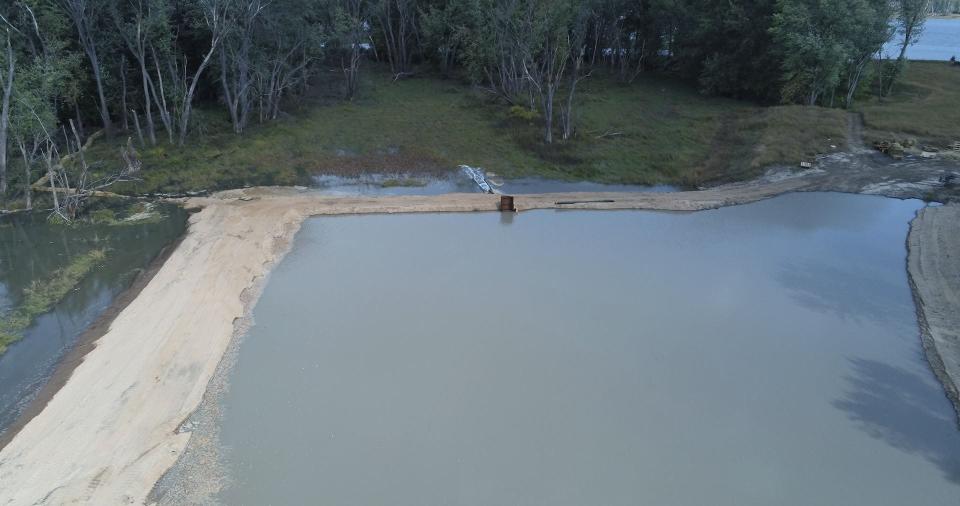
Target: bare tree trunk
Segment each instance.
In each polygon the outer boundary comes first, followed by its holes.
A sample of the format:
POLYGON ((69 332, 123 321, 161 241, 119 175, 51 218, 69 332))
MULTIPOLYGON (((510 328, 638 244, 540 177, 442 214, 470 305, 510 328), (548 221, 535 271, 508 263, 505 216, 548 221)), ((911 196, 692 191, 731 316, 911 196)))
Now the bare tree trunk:
POLYGON ((226 51, 227 51, 225 44, 220 51, 221 83, 224 95, 224 100, 231 118, 231 122, 233 126, 235 133, 239 133, 239 120, 237 108, 237 104, 228 75, 226 51))
POLYGON ((134 122, 135 128, 139 141, 142 147, 144 144, 144 139, 140 124, 139 117, 135 110, 131 110, 134 117, 134 122))
MULTIPOLYGON (((153 118, 151 99, 153 92, 153 82, 150 76, 147 66, 147 44, 146 39, 149 35, 146 34, 142 24, 142 18, 138 14, 137 23, 136 39, 134 40, 128 36, 125 38, 128 48, 134 55, 139 67, 141 75, 145 117, 146 118, 147 136, 151 145, 156 145, 156 139, 155 124, 153 118)), ((138 133, 142 146, 143 142, 142 133, 138 133)))
POLYGON ((79 106, 79 101, 75 101, 74 104, 75 113, 77 126, 79 130, 81 138, 85 138, 86 137, 84 128, 82 120, 81 112, 79 106))
MULTIPOLYGON (((184 146, 189 126, 189 122, 192 111, 192 102, 199 79, 209 64, 222 39, 224 27, 222 17, 221 5, 216 3, 212 2, 204 14, 207 24, 211 31, 211 40, 210 47, 193 76, 187 89, 182 98, 181 113, 179 120, 179 146, 184 146)), ((187 71, 185 63, 183 72, 185 80, 187 71)))
POLYGON ((911 42, 910 42, 913 36, 914 24, 910 22, 907 22, 905 27, 904 40, 901 46, 899 55, 896 61, 894 71, 888 80, 886 86, 882 92, 883 96, 889 96, 892 91, 894 83, 903 71, 906 63, 906 52, 911 42))
POLYGON ((882 100, 884 87, 884 78, 883 74, 884 68, 884 61, 882 53, 882 49, 881 52, 878 52, 877 63, 877 75, 878 87, 877 94, 878 98, 882 100))
POLYGON ((213 53, 217 48, 219 41, 218 35, 215 35, 212 41, 210 50, 208 51, 194 75, 189 87, 183 99, 183 106, 180 120, 179 145, 183 147, 187 134, 189 125, 189 121, 192 110, 192 100, 200 77, 208 65, 213 53))
POLYGON ((101 71, 97 57, 94 49, 91 49, 91 65, 94 70, 94 74, 97 90, 99 102, 99 110, 103 126, 108 136, 112 135, 113 127, 106 101, 101 71))
POLYGON ((584 57, 584 48, 581 47, 579 51, 573 60, 573 66, 570 79, 570 86, 565 107, 561 109, 562 132, 562 139, 567 140, 572 137, 573 129, 573 112, 574 98, 577 85, 582 76, 579 75, 584 57))
MULTIPOLYGON (((151 145, 156 145, 156 140, 155 129, 152 112, 151 97, 152 83, 146 65, 146 58, 145 51, 136 55, 140 68, 143 86, 144 106, 145 115, 146 119, 147 135, 151 145)), ((143 144, 142 134, 139 141, 143 144)))
POLYGON ((129 131, 128 117, 127 98, 127 61, 125 53, 121 58, 121 63, 120 68, 122 92, 121 99, 122 124, 121 128, 125 132, 129 131))
POLYGON ((163 79, 159 61, 155 50, 151 44, 151 52, 156 68, 158 89, 151 86, 151 90, 155 102, 157 106, 160 117, 168 136, 168 143, 174 144, 174 134, 172 117, 167 105, 163 79))
POLYGON ((238 40, 237 48, 233 48, 229 40, 224 40, 220 46, 220 60, 221 74, 220 78, 226 104, 231 117, 234 132, 238 134, 242 133, 248 122, 249 111, 251 106, 250 93, 251 80, 250 75, 250 57, 253 35, 259 14, 270 4, 265 4, 258 0, 250 0, 240 8, 236 15, 230 17, 231 23, 236 29, 238 40))
POLYGON ((2 102, 0 102, 0 199, 4 199, 7 189, 7 138, 9 126, 10 110, 10 101, 12 94, 14 82, 15 61, 10 34, 8 30, 7 37, 7 45, 6 49, 7 63, 6 75, 0 75, 0 79, 3 89, 2 102))
POLYGON ((48 181, 51 189, 51 193, 53 201, 54 212, 61 213, 60 204, 58 198, 57 190, 55 181, 56 175, 54 168, 53 160, 52 160, 54 148, 52 140, 48 138, 47 141, 47 151, 45 157, 47 168, 48 181))
POLYGON ((862 57, 856 64, 850 73, 850 77, 848 79, 848 87, 844 103, 844 107, 848 109, 852 107, 856 92, 863 74, 864 69, 869 60, 872 53, 862 57))
POLYGON ((347 5, 351 19, 351 24, 348 41, 350 45, 346 63, 341 56, 341 67, 344 73, 346 81, 346 96, 347 100, 352 100, 358 92, 359 83, 358 80, 358 73, 361 54, 360 55, 361 32, 361 4, 359 0, 348 0, 347 5))
POLYGON ((544 95, 544 111, 545 127, 544 140, 546 144, 551 144, 553 140, 553 103, 555 91, 555 85, 549 82, 546 87, 546 91, 544 95))
POLYGON ((88 58, 96 85, 98 100, 99 110, 103 126, 108 136, 112 134, 113 127, 109 112, 104 90, 102 72, 93 36, 91 32, 90 22, 95 14, 90 9, 91 3, 85 0, 61 0, 62 5, 76 28, 80 44, 88 58))
POLYGON ((25 209, 30 210, 32 209, 32 179, 30 159, 25 148, 24 142, 22 138, 17 139, 21 154, 25 172, 24 173, 24 191, 25 209))

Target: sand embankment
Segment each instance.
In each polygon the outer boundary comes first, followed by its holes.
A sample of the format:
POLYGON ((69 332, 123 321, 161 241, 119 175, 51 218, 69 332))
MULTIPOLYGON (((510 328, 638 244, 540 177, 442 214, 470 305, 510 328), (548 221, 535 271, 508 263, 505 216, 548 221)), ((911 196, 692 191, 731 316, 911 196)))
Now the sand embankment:
MULTIPOLYGON (((244 317, 255 303, 257 283, 281 257, 302 221, 310 215, 378 213, 494 211, 499 197, 481 194, 389 197, 327 197, 291 189, 257 188, 224 192, 209 198, 190 199, 186 205, 202 208, 192 216, 187 236, 140 294, 119 315, 59 392, 0 452, 0 504, 45 504, 84 503, 99 504, 144 503, 154 483, 173 465, 185 448, 191 434, 177 428, 199 405, 209 381, 235 333, 235 323, 244 317)), ((814 188, 806 178, 788 178, 731 185, 699 192, 559 194, 517 196, 515 205, 519 210, 552 208, 604 209, 647 209, 691 211, 751 202, 787 192, 814 188)), ((952 267, 947 262, 918 273, 914 282, 923 286, 931 269, 948 270, 952 267)))
POLYGON ((960 205, 923 208, 912 222, 908 240, 908 271, 916 305, 924 349, 931 366, 943 385, 958 414, 958 424, 960 424, 960 346, 960 205))

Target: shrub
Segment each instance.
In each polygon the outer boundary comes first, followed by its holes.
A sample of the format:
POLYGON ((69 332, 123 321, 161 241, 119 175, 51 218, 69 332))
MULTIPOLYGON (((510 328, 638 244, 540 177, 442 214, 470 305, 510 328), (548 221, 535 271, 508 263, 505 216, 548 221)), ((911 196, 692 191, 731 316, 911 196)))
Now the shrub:
POLYGON ((114 211, 106 208, 102 208, 91 212, 90 217, 91 221, 95 224, 112 224, 116 222, 116 217, 114 211))
POLYGON ((538 112, 519 105, 514 105, 508 109, 508 117, 512 119, 517 119, 529 122, 535 120, 540 117, 538 112))

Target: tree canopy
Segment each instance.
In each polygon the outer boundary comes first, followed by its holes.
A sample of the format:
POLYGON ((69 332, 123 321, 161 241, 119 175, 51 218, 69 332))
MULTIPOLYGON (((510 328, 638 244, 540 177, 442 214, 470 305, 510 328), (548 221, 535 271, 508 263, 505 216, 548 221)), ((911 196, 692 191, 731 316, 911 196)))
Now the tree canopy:
MULTIPOLYGON (((928 11, 956 9, 956 2, 923 0, 671 0, 6 0, 0 8, 0 113, 0 194, 5 193, 10 152, 20 152, 28 169, 43 140, 68 146, 67 123, 72 121, 81 138, 102 127, 107 136, 123 131, 143 145, 187 143, 196 124, 195 101, 225 108, 238 136, 253 122, 266 122, 281 117, 284 107, 306 91, 319 73, 342 75, 342 97, 349 100, 361 92, 358 78, 365 61, 381 61, 399 80, 435 68, 446 77, 466 80, 515 105, 536 111, 545 118, 543 142, 554 142, 554 105, 557 101, 563 140, 573 134, 576 82, 595 71, 606 72, 627 83, 644 71, 672 72, 697 83, 702 92, 766 102, 850 107, 883 46, 898 28, 905 36, 904 47, 917 39, 928 11)), ((887 91, 903 64, 902 53, 899 65, 887 76, 887 91)))

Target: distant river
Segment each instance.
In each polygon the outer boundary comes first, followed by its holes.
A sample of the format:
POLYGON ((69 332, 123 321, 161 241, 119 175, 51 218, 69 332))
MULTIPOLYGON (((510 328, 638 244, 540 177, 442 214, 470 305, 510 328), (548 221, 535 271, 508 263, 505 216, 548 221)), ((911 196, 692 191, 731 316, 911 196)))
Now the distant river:
MULTIPOLYGON (((907 57, 912 60, 949 60, 952 55, 960 59, 960 19, 931 19, 927 21, 923 32, 919 41, 907 49, 907 57)), ((893 40, 885 46, 883 51, 885 56, 896 57, 899 53, 899 47, 903 39, 902 34, 897 34, 893 40)))

